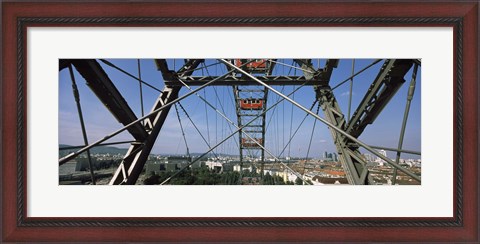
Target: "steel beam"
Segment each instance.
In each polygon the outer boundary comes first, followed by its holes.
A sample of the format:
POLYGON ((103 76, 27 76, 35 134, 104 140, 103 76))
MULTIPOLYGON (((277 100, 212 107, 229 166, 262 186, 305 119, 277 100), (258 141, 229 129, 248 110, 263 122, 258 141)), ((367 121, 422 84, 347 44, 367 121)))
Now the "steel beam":
MULTIPOLYGON (((321 85, 327 82, 320 77, 317 79, 308 79, 304 76, 279 76, 269 75, 267 76, 256 76, 254 77, 269 85, 303 85, 308 86, 321 85)), ((257 82, 249 77, 245 76, 239 77, 232 76, 228 76, 223 79, 215 83, 216 86, 258 86, 257 82)), ((185 76, 181 77, 181 80, 190 86, 197 86, 202 85, 216 78, 216 76, 185 76)), ((165 84, 169 86, 183 86, 183 84, 177 80, 171 77, 167 77, 166 81, 165 79, 165 84)))
MULTIPOLYGON (((403 118, 401 130, 398 145, 398 150, 396 154, 396 161, 395 161, 398 165, 400 158, 401 154, 400 150, 402 150, 404 136, 406 128, 411 103, 414 94, 416 82, 416 78, 418 67, 416 63, 412 74, 412 78, 410 83, 409 90, 407 94, 407 100, 404 113, 404 118, 403 118)), ((397 170, 395 167, 392 180, 392 184, 395 185, 396 183, 397 170)))
MULTIPOLYGON (((169 106, 154 115, 150 122, 152 126, 151 130, 147 138, 141 143, 132 143, 128 151, 114 175, 109 184, 112 185, 125 184, 130 185, 135 184, 141 172, 154 144, 157 137, 165 121, 171 106, 169 106)), ((152 108, 152 112, 169 103, 178 98, 178 94, 181 88, 179 87, 170 88, 166 86, 152 108)))
POLYGON ((311 80, 317 77, 320 73, 320 71, 319 70, 315 70, 312 64, 311 59, 294 59, 294 62, 301 66, 303 72, 307 80, 311 80))
MULTIPOLYGON (((242 128, 239 134, 239 148, 240 162, 241 168, 243 164, 244 150, 255 151, 260 151, 261 165, 260 171, 263 173, 264 167, 265 152, 264 148, 265 142, 266 108, 268 95, 268 91, 265 87, 255 89, 248 87, 249 85, 258 86, 258 83, 246 76, 237 77, 233 75, 224 80, 224 84, 226 85, 230 83, 236 83, 233 87, 235 99, 237 116, 237 123, 239 128, 242 128), (255 95, 254 98, 261 99, 263 102, 263 106, 261 110, 254 110, 247 112, 243 111, 239 104, 242 99, 252 96, 252 91, 255 95), (261 113, 260 120, 243 128, 242 121, 249 117, 257 117, 261 113), (261 139, 261 142, 253 145, 245 144, 242 142, 250 138, 261 139), (242 96, 242 94, 248 94, 248 96, 242 96)), ((264 78, 268 80, 275 78, 272 74, 275 63, 270 62, 269 68, 265 72, 264 78)), ((226 64, 228 70, 233 68, 226 64)), ((262 77, 261 75, 256 77, 262 77)))
MULTIPOLYGON (((83 114, 80 101, 80 97, 76 83, 76 80, 73 71, 71 63, 69 66, 68 64, 68 69, 71 77, 72 87, 73 93, 77 107, 77 111, 78 113, 84 141, 85 145, 88 145, 88 139, 84 121, 83 114)), ((89 150, 87 150, 87 157, 89 165, 92 183, 94 185, 96 184, 95 175, 92 162, 91 155, 89 150)))
POLYGON ((421 155, 421 153, 420 151, 416 151, 403 149, 400 150, 396 148, 392 148, 380 146, 377 146, 369 145, 371 148, 380 149, 388 151, 399 152, 409 154, 421 155))
MULTIPOLYGON (((96 145, 97 147, 100 146, 107 146, 111 145, 126 144, 132 143, 135 141, 122 141, 118 142, 104 143, 96 145)), ((85 147, 85 145, 81 145, 83 146, 74 146, 62 147, 58 149, 60 150, 66 150, 79 149, 85 147)))
POLYGON ((339 61, 339 59, 328 59, 325 65, 325 66, 320 74, 320 79, 325 81, 328 82, 329 82, 334 68, 337 68, 339 61))
MULTIPOLYGON (((125 126, 138 119, 127 103, 103 69, 96 60, 90 59, 73 59, 68 61, 70 61, 85 80, 86 80, 87 84, 100 100, 107 108, 117 120, 125 126)), ((147 133, 141 124, 137 124, 127 129, 137 141, 143 141, 147 137, 147 133)))
POLYGON ((59 59, 59 71, 60 71, 65 68, 66 68, 71 64, 70 60, 64 59, 59 59))
POLYGON ((194 71, 200 64, 200 63, 204 62, 204 59, 188 59, 184 61, 186 62, 185 63, 176 73, 181 77, 186 76, 190 76, 194 71))
MULTIPOLYGON (((240 95, 239 94, 240 90, 238 86, 237 87, 236 85, 232 87, 233 89, 234 96, 235 100, 235 105, 237 118, 237 122, 240 132, 243 128, 242 122, 242 118, 241 109, 239 103, 239 99, 240 95)), ((239 133, 238 144, 239 142, 239 150, 240 170, 240 175, 242 172, 243 162, 243 158, 242 139, 242 135, 243 134, 239 133)), ((232 68, 228 66, 227 66, 231 71, 232 68)), ((241 182, 241 181, 242 180, 238 181, 241 182)))
POLYGON ((391 60, 386 60, 374 81, 371 85, 367 93, 357 108, 347 126, 345 131, 352 136, 357 137, 361 134, 368 124, 372 124, 374 121, 405 81, 404 77, 415 61, 411 59, 389 59, 391 60))
MULTIPOLYGON (((200 63, 204 62, 204 59, 186 59, 184 64, 178 71, 170 70, 167 63, 166 59, 155 59, 155 63, 157 67, 158 70, 161 71, 165 85, 170 87, 175 85, 182 86, 182 84, 177 84, 179 83, 178 79, 179 77, 190 76, 198 66, 200 63)), ((209 79, 212 80, 214 79, 209 79)))
POLYGON ((263 173, 263 163, 265 155, 264 149, 258 146, 243 145, 242 140, 244 139, 248 139, 248 135, 249 136, 256 138, 262 139, 261 146, 264 146, 265 142, 265 124, 266 120, 265 118, 266 114, 262 112, 266 111, 266 104, 268 95, 268 91, 264 88, 264 90, 257 90, 258 99, 262 99, 264 105, 261 110, 253 110, 247 114, 243 111, 239 105, 240 100, 244 97, 240 94, 243 92, 248 92, 244 89, 240 89, 239 86, 234 86, 234 93, 236 104, 237 117, 237 121, 238 127, 243 127, 243 120, 248 121, 247 117, 258 117, 259 114, 262 114, 256 121, 255 120, 249 123, 248 126, 244 126, 239 134, 239 152, 241 165, 243 164, 244 150, 250 150, 260 151, 261 163, 261 169, 263 173), (256 123, 252 124, 255 121, 256 123))
MULTIPOLYGON (((355 185, 374 184, 373 180, 369 174, 366 165, 357 146, 355 146, 341 134, 336 132, 332 127, 329 127, 335 146, 336 146, 340 161, 345 172, 349 183, 355 185)), ((317 98, 325 115, 326 120, 335 126, 343 130, 345 129, 346 124, 345 117, 342 112, 330 87, 327 83, 320 86, 316 86, 315 90, 317 98)), ((338 60, 334 59, 329 59, 324 67, 311 78, 321 76, 323 80, 330 80, 334 68, 338 66, 338 60)), ((310 60, 295 61, 302 63, 302 68, 308 70, 314 70, 310 60)))
MULTIPOLYGON (((338 133, 331 127, 329 127, 335 145, 343 168, 344 169, 349 183, 355 185, 370 184, 374 184, 374 183, 368 172, 365 161, 364 161, 358 148, 352 141, 346 139, 342 134, 338 133)), ((340 129, 344 130, 346 124, 344 115, 342 113, 334 95, 329 86, 325 86, 317 90, 317 98, 325 115, 325 119, 340 129)))
POLYGON ((174 77, 173 78, 175 72, 173 70, 169 70, 168 65, 166 59, 155 59, 155 63, 157 67, 158 70, 161 71, 163 78, 164 81, 171 80, 175 80, 174 77))
MULTIPOLYGON (((151 114, 146 120, 146 125, 149 129, 149 133, 145 140, 140 143, 132 143, 128 151, 111 180, 110 185, 126 184, 129 185, 135 184, 147 160, 152 148, 165 121, 171 106, 169 106, 157 113, 153 112, 167 104, 171 103, 177 99, 181 86, 169 87, 167 84, 155 103, 150 113, 151 114)), ((156 63, 164 78, 178 77, 178 73, 185 75, 190 75, 193 71, 203 60, 197 59, 193 59, 189 60, 186 60, 184 65, 176 72, 169 70, 165 60, 155 60, 156 63)))
MULTIPOLYGON (((266 113, 263 113, 262 116, 262 139, 261 146, 263 147, 265 146, 266 138, 265 136, 266 132, 266 113)), ((265 151, 262 147, 261 154, 261 175, 263 175, 264 167, 265 155, 265 151)), ((266 110, 268 95, 268 89, 264 88, 264 97, 263 99, 264 107, 263 111, 267 111, 266 110)), ((273 70, 273 68, 272 68, 268 71, 270 75, 273 70)))
MULTIPOLYGON (((340 160, 343 168, 346 174, 348 182, 355 185, 364 184, 375 184, 368 173, 368 169, 366 167, 366 162, 362 159, 361 154, 358 149, 358 147, 351 147, 352 143, 350 141, 346 141, 343 135, 336 132, 333 128, 329 127, 340 160)), ((325 115, 326 120, 344 131, 346 123, 345 118, 328 83, 320 86, 316 86, 315 89, 317 98, 325 115)), ((338 66, 338 60, 334 59, 328 59, 324 68, 320 69, 312 75, 312 79, 320 76, 324 80, 330 80, 334 68, 338 66)), ((294 60, 302 66, 302 69, 311 71, 315 70, 310 60, 294 60)), ((305 72, 306 77, 308 72, 305 72)))

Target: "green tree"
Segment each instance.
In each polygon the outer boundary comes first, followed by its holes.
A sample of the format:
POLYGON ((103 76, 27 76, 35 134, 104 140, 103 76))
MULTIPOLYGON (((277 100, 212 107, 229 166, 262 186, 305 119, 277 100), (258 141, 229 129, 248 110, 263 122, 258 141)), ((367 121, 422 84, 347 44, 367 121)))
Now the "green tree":
POLYGON ((283 177, 276 175, 274 178, 274 184, 279 185, 285 185, 285 183, 283 177))
POLYGON ((271 176, 269 172, 267 172, 264 177, 263 182, 264 185, 274 185, 273 177, 271 176))
POLYGON ((303 182, 301 178, 299 177, 297 177, 295 181, 295 185, 303 185, 303 182))
POLYGON ((150 174, 150 176, 143 181, 144 185, 151 185, 160 184, 159 179, 160 181, 160 176, 156 174, 156 173, 152 171, 150 174))

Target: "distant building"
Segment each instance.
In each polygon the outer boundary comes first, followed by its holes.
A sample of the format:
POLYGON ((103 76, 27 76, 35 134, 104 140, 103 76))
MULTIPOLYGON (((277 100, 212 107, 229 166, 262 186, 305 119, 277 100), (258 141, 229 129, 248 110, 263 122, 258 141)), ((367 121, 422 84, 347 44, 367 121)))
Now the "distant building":
MULTIPOLYGON (((159 161, 157 157, 152 157, 152 160, 147 161, 146 165, 145 166, 145 172, 148 174, 153 173, 151 172, 158 174, 161 172, 168 171, 176 171, 186 166, 191 162, 191 158, 189 157, 175 156, 171 156, 163 158, 162 157, 159 161)), ((201 167, 201 163, 196 163, 193 165, 200 165, 201 167)))
POLYGON ((247 166, 249 167, 244 167, 243 170, 245 171, 252 172, 256 172, 256 167, 255 166, 251 164, 252 165, 247 166))
POLYGON ((333 153, 332 158, 333 161, 337 162, 338 160, 338 155, 335 153, 333 153))
POLYGON ((348 180, 344 177, 330 177, 314 176, 312 179, 312 181, 317 183, 318 184, 348 184, 348 180))
POLYGON ((174 164, 183 163, 187 163, 191 162, 191 157, 179 156, 170 156, 166 158, 165 161, 166 164, 174 164))
POLYGON ((241 168, 240 164, 235 164, 233 167, 233 171, 238 172, 242 171, 241 170, 241 168))
POLYGON ((373 162, 374 160, 371 154, 365 153, 367 154, 363 154, 364 157, 367 162, 373 162))
POLYGON ((207 167, 211 170, 212 170, 217 173, 221 173, 223 170, 223 163, 225 162, 221 161, 208 161, 205 163, 207 167))
MULTIPOLYGON (((379 157, 377 157, 375 162, 377 162, 379 166, 384 166, 386 162, 384 161, 386 160, 384 160, 379 157)), ((387 157, 387 155, 386 151, 382 149, 383 150, 378 150, 379 153, 385 157, 387 157)))
POLYGON ((333 152, 334 153, 328 153, 326 150, 323 155, 324 162, 325 161, 338 161, 338 157, 337 153, 333 152))
POLYGON ((222 172, 229 172, 233 171, 234 165, 235 164, 229 163, 224 163, 222 166, 222 172))
POLYGON ((166 171, 176 171, 178 168, 176 163, 166 163, 165 166, 166 171))
POLYGON ((201 161, 199 160, 194 163, 190 165, 192 169, 196 169, 200 168, 205 165, 205 161, 201 161))
POLYGON ((150 175, 152 172, 157 174, 162 171, 165 171, 165 164, 161 163, 157 161, 148 161, 146 165, 145 166, 145 171, 147 175, 150 175))

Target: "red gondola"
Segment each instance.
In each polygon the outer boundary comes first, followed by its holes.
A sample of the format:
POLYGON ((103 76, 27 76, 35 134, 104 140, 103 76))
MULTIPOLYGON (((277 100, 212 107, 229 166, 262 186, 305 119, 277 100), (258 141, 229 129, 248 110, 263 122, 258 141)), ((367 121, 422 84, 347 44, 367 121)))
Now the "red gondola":
POLYGON ((259 110, 263 109, 263 100, 261 99, 254 99, 248 98, 250 99, 241 99, 240 102, 240 108, 244 110, 259 110))
POLYGON ((251 62, 252 59, 236 59, 235 61, 235 65, 238 67, 242 66, 245 63, 250 62, 243 67, 243 68, 248 71, 256 73, 262 73, 267 71, 267 60, 265 59, 255 59, 252 61, 251 62))
POLYGON ((255 142, 258 142, 261 146, 263 142, 263 139, 261 138, 254 138, 254 140, 247 138, 242 138, 242 146, 248 148, 260 148, 260 146, 255 142))

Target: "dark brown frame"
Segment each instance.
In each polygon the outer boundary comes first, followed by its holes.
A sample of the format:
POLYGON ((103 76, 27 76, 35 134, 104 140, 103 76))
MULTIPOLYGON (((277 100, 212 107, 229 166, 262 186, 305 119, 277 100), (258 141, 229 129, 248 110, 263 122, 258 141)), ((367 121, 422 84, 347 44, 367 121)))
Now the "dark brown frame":
POLYGON ((2 211, 2 241, 16 242, 21 241, 113 241, 273 241, 383 241, 433 241, 479 242, 478 223, 479 194, 478 167, 478 98, 479 94, 478 79, 478 21, 479 4, 476 0, 460 2, 395 2, 371 3, 365 2, 307 3, 279 2, 261 3, 134 3, 122 2, 84 3, 62 2, 50 3, 2 2, 2 51, 1 112, 2 144, 0 153, 2 161, 1 183, 2 211), (454 75, 452 84, 454 93, 454 217, 450 218, 26 218, 26 141, 26 99, 26 28, 30 26, 339 26, 450 26, 454 28, 454 75))

